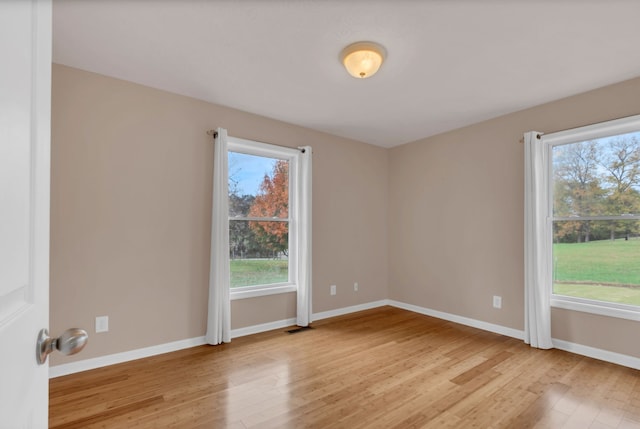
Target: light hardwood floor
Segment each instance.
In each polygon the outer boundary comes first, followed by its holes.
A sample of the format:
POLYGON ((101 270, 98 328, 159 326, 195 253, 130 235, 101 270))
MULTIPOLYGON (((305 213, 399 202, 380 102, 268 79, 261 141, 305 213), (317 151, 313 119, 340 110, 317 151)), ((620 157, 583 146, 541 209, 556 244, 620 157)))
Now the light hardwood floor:
POLYGON ((292 335, 280 330, 234 339, 232 343, 219 346, 202 346, 54 379, 50 382, 50 428, 56 428, 350 428, 640 428, 640 372, 635 370, 556 350, 535 350, 517 340, 391 307, 383 307, 313 323, 313 328, 292 335))

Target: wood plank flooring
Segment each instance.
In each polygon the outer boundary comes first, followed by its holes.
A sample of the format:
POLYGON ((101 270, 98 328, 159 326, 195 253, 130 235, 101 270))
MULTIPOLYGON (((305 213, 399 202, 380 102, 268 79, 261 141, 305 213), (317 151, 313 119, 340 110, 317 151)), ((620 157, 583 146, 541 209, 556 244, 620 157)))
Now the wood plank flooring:
POLYGON ((50 383, 50 427, 58 429, 83 428, 261 428, 581 428, 640 428, 640 371, 618 366, 556 350, 544 351, 530 348, 521 341, 391 307, 384 307, 313 323, 313 328, 289 335, 285 329, 234 339, 232 343, 219 346, 202 346, 54 379, 50 383))

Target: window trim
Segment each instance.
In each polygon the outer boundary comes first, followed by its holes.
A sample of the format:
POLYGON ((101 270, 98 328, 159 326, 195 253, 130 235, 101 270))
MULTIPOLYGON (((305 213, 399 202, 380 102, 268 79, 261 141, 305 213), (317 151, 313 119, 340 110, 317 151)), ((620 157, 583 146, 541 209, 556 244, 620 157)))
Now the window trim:
MULTIPOLYGON (((549 251, 547 255, 549 267, 553 265, 553 222, 564 218, 562 217, 554 218, 553 213, 554 194, 552 148, 558 146, 601 138, 610 137, 633 132, 640 132, 640 114, 629 117, 603 122, 549 134, 541 136, 547 154, 546 158, 548 205, 547 209, 548 229, 547 238, 549 251)), ((556 294, 553 291, 553 273, 550 269, 548 285, 550 289, 550 306, 553 307, 618 318, 640 321, 640 306, 629 305, 588 299, 556 294)), ((596 217, 584 217, 586 221, 592 218, 609 218, 613 216, 598 216, 596 217)), ((624 216, 624 220, 638 218, 638 216, 624 216)))
POLYGON ((249 286, 231 289, 230 287, 230 300, 236 300, 271 295, 288 293, 297 292, 298 288, 296 284, 274 284, 272 285, 260 285, 259 287, 249 286), (253 289, 246 289, 251 288, 253 289))
MULTIPOLYGON (((297 237, 298 233, 297 208, 298 201, 296 199, 299 184, 297 183, 298 171, 298 149, 280 146, 228 136, 227 141, 227 157, 229 152, 286 160, 289 162, 289 207, 287 219, 262 219, 260 220, 287 221, 289 226, 288 241, 289 254, 288 261, 288 282, 245 286, 233 288, 229 287, 230 300, 234 300, 294 292, 298 292, 297 277, 297 264, 298 258, 297 237)), ((231 218, 227 213, 228 223, 232 220, 243 220, 246 218, 231 218)))
POLYGON ((611 303, 603 301, 599 301, 554 294, 552 291, 550 302, 551 307, 577 311, 599 315, 625 319, 630 320, 640 321, 640 310, 633 306, 615 303, 611 303))

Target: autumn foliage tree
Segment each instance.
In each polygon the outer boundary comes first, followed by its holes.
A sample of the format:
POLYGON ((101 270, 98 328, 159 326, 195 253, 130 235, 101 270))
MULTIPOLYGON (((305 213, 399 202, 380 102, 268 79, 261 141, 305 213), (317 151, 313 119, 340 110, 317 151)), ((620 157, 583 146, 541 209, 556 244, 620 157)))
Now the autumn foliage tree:
POLYGON ((254 233, 256 238, 263 247, 276 253, 288 254, 288 222, 289 188, 289 163, 283 159, 275 162, 272 173, 265 175, 258 194, 251 205, 249 212, 249 217, 286 219, 282 221, 250 221, 249 226, 254 233))

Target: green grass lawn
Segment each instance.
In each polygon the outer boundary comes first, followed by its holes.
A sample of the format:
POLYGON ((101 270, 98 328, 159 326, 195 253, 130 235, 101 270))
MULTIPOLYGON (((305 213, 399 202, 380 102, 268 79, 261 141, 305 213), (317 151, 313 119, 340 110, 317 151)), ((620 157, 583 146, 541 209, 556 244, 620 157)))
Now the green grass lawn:
POLYGON ((232 259, 230 262, 230 282, 232 288, 236 287, 245 286, 266 284, 283 283, 288 281, 288 260, 272 259, 232 259))
POLYGON ((571 296, 621 303, 640 305, 640 240, 634 239, 628 241, 622 240, 607 240, 570 244, 554 244, 553 248, 554 252, 554 293, 571 296))

